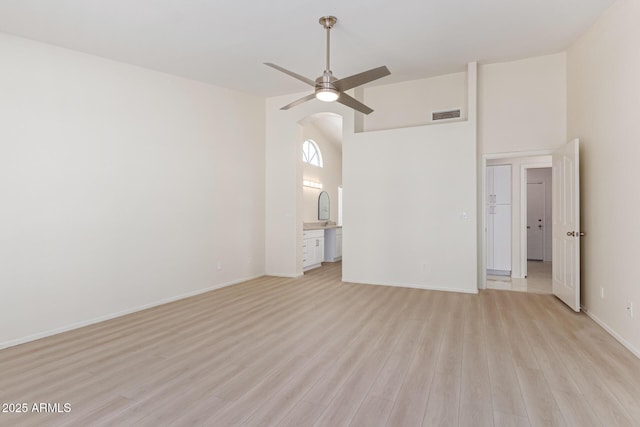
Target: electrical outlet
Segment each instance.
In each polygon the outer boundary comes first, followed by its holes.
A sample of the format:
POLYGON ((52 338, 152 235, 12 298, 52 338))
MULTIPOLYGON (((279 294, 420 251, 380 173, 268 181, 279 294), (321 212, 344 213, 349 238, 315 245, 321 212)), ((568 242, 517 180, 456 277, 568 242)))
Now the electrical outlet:
POLYGON ((601 298, 604 299, 605 295, 604 287, 601 287, 601 298))
POLYGON ((628 301, 627 306, 626 308, 629 316, 632 317, 633 317, 633 303, 632 301, 628 301))

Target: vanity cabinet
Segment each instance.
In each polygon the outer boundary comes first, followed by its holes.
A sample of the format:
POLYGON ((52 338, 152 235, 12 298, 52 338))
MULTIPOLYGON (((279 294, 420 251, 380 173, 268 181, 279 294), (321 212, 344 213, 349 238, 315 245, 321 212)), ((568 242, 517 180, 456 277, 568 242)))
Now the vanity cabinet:
POLYGON ((325 230, 305 230, 303 233, 303 270, 305 271, 313 268, 320 267, 324 259, 324 254, 325 238, 324 236, 325 230))
POLYGON ((342 230, 341 226, 336 228, 326 228, 325 233, 324 262, 333 262, 338 261, 342 259, 342 230))

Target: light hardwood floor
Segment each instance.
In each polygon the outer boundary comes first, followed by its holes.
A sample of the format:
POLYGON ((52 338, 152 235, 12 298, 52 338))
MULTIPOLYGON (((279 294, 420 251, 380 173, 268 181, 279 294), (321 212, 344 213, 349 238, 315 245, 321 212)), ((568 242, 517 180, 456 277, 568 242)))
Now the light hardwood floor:
POLYGON ((69 414, 0 414, 0 425, 155 426, 173 425, 312 426, 404 426, 461 425, 465 426, 640 425, 640 361, 586 316, 573 313, 553 296, 490 290, 474 295, 341 283, 339 262, 313 271, 298 279, 265 277, 34 342, 0 351, 0 401, 17 403, 54 402, 71 404, 69 414))

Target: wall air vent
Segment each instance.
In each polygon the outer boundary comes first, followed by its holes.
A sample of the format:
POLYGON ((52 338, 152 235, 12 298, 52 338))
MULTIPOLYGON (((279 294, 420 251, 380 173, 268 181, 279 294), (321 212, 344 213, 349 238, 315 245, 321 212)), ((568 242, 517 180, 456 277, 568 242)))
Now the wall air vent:
POLYGON ((432 115, 432 120, 434 121, 450 119, 459 118, 461 117, 461 113, 460 109, 454 109, 456 110, 452 110, 433 112, 432 115))

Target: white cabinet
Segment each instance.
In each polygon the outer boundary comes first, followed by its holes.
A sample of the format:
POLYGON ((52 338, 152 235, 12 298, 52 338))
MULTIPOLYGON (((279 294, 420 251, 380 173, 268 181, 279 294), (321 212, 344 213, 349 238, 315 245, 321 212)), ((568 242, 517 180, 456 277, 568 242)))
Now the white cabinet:
POLYGON ((487 190, 488 204, 511 204, 511 165, 501 165, 497 166, 487 166, 487 190))
POLYGON ((511 271, 511 165, 487 166, 487 272, 491 274, 510 275, 511 271))
POLYGON ((487 268, 489 274, 494 274, 509 275, 511 270, 511 205, 489 205, 487 219, 487 268))
POLYGON ((307 270, 321 266, 321 264, 324 258, 324 230, 307 230, 303 232, 303 270, 307 270))
POLYGON ((329 228, 325 229, 325 237, 324 260, 326 262, 334 262, 342 259, 342 227, 336 228, 329 228))

